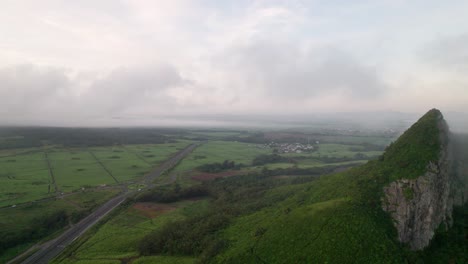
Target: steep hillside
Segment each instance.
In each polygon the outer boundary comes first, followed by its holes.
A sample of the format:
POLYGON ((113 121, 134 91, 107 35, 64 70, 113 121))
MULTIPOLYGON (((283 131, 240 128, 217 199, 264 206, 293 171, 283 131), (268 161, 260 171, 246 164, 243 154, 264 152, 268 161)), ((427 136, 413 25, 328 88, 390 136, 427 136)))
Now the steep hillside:
POLYGON ((466 238, 463 231, 466 227, 466 207, 457 211, 453 229, 446 232, 439 227, 449 227, 452 223, 452 198, 450 168, 450 148, 448 140, 448 129, 440 112, 434 109, 430 111, 393 143, 379 159, 347 171, 317 178, 310 176, 306 183, 282 185, 265 170, 261 175, 251 175, 218 180, 207 184, 209 192, 215 193, 210 211, 188 220, 169 224, 164 230, 151 233, 144 238, 140 246, 140 254, 197 255, 203 263, 410 263, 424 261, 445 263, 449 262, 462 263, 466 260, 466 238), (411 251, 428 245, 429 249, 422 251, 411 251), (429 243, 436 233, 435 243, 429 243))
POLYGON ((385 194, 382 200, 382 208, 391 214, 398 233, 399 241, 409 244, 412 249, 419 250, 427 246, 434 235, 435 230, 442 224, 447 227, 452 225, 453 196, 449 196, 453 191, 450 171, 452 164, 452 151, 448 141, 449 133, 448 128, 440 112, 436 110, 431 110, 405 133, 397 142, 388 149, 383 158, 390 161, 395 169, 390 179, 397 179, 383 189, 385 194))
MULTIPOLYGON (((388 148, 380 159, 343 173, 327 176, 308 184, 297 194, 276 206, 236 219, 233 224, 222 233, 223 238, 230 242, 230 247, 214 259, 216 263, 245 263, 249 262, 270 263, 289 263, 293 262, 312 263, 401 263, 417 257, 407 249, 420 249, 428 245, 436 228, 442 223, 451 224, 452 202, 449 198, 450 188, 448 173, 448 130, 440 111, 433 109, 425 115, 388 148), (389 213, 382 211, 381 200, 389 213), (387 205, 391 202, 402 202, 398 204, 387 205)), ((271 196, 277 191, 271 190, 271 196)), ((421 253, 422 257, 430 253, 421 253)))

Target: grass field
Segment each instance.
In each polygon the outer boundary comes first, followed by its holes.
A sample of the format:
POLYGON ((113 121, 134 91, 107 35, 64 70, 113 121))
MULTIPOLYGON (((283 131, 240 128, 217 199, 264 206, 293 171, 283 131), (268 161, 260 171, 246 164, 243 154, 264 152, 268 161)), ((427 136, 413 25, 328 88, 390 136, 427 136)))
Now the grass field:
POLYGON ((253 159, 260 154, 270 154, 272 150, 266 149, 259 149, 254 145, 245 143, 228 141, 209 141, 199 147, 180 163, 175 169, 176 172, 191 170, 201 165, 209 163, 219 162, 223 162, 224 160, 228 160, 247 165, 250 165, 253 159))
MULTIPOLYGON (((261 148, 257 145, 238 142, 226 141, 211 141, 204 144, 198 148, 179 164, 174 171, 177 173, 192 170, 201 165, 209 163, 222 162, 225 160, 229 160, 249 166, 251 165, 253 159, 257 156, 263 154, 271 154, 273 149, 267 148, 261 148)), ((363 154, 370 158, 382 154, 382 151, 364 151, 362 147, 354 145, 338 144, 321 144, 319 150, 311 153, 286 153, 281 155, 285 157, 296 158, 301 157, 297 163, 298 167, 308 168, 318 166, 346 164, 351 162, 339 162, 329 163, 321 162, 316 159, 324 156, 332 158, 352 158, 359 153, 363 154)), ((271 168, 285 168, 295 166, 291 163, 275 163, 273 164, 267 164, 266 167, 271 168)), ((252 167, 252 169, 260 169, 264 166, 252 167)), ((366 162, 365 158, 356 162, 366 162)))
POLYGON ((48 167, 45 150, 48 158, 58 191, 66 193, 103 185, 113 185, 119 182, 124 182, 134 180, 142 176, 158 164, 166 159, 172 154, 188 145, 190 141, 182 140, 176 143, 120 146, 109 147, 75 148, 48 147, 47 149, 33 149, 0 151, 0 206, 8 206, 40 199, 55 195, 55 188, 48 167))
MULTIPOLYGON (((95 207, 118 193, 121 189, 113 186, 118 183, 126 182, 139 178, 177 151, 187 146, 190 142, 185 140, 177 143, 85 148, 72 148, 52 147, 23 150, 16 150, 0 151, 0 207, 0 231, 2 241, 0 262, 9 259, 28 248, 40 238, 51 235, 49 231, 42 231, 41 235, 30 235, 35 239, 27 239, 29 230, 33 223, 46 222, 46 218, 56 213, 63 211, 70 221, 75 221, 86 215, 95 207), (55 184, 59 193, 65 195, 54 199, 56 195, 55 184), (146 159, 141 157, 146 154, 146 159)), ((58 231, 63 227, 51 228, 58 231)))
MULTIPOLYGON (((48 189, 51 182, 47 165, 44 159, 44 155, 41 151, 36 153, 18 155, 0 158, 0 206, 10 205, 37 199, 49 196, 48 189)), ((52 185, 51 192, 53 193, 54 190, 52 185)))
POLYGON ((192 141, 180 140, 176 143, 160 144, 156 145, 152 144, 140 145, 126 145, 125 148, 127 151, 133 153, 138 157, 145 162, 150 165, 155 165, 169 158, 170 154, 174 153, 182 149, 186 146, 192 143, 192 141))
POLYGON ((62 192, 66 192, 75 191, 82 187, 89 187, 94 186, 114 184, 115 182, 111 176, 100 166, 89 152, 82 150, 75 150, 57 149, 54 151, 49 153, 48 156, 50 160, 55 179, 58 185, 58 189, 62 192))
POLYGON ((166 223, 182 219, 188 216, 193 215, 205 209, 208 205, 207 200, 201 200, 197 201, 187 201, 169 204, 159 204, 147 203, 135 204, 125 209, 103 225, 97 230, 92 231, 85 235, 72 245, 72 248, 65 252, 57 259, 52 263, 121 263, 122 259, 137 258, 134 263, 163 263, 193 263, 195 259, 188 257, 163 256, 138 258, 139 254, 137 248, 140 240, 149 232, 162 228, 166 223), (71 255, 67 256, 67 252, 71 252, 71 255))
MULTIPOLYGON (((343 144, 321 144, 318 151, 297 153, 286 153, 280 155, 296 160, 296 163, 287 162, 277 163, 272 163, 259 166, 252 166, 253 159, 259 155, 272 153, 273 149, 263 147, 263 145, 252 144, 230 141, 209 141, 199 147, 179 164, 171 173, 177 178, 177 182, 183 186, 188 186, 195 183, 190 178, 189 172, 204 164, 213 163, 217 162, 221 163, 226 160, 234 161, 238 164, 241 163, 245 165, 238 174, 246 173, 254 171, 260 171, 265 167, 269 169, 286 168, 294 167, 305 168, 321 167, 331 165, 344 165, 360 163, 364 163, 370 158, 382 154, 382 151, 365 151, 363 146, 343 144), (323 157, 352 159, 347 161, 333 161, 327 162, 318 160, 323 157), (366 156, 359 159, 354 159, 357 153, 366 156)), ((169 182, 170 174, 158 179, 162 182, 169 182)))
POLYGON ((139 158, 133 153, 127 151, 121 147, 114 147, 112 148, 90 148, 89 151, 97 158, 96 162, 100 162, 101 166, 108 171, 108 176, 115 178, 119 183, 131 180, 143 176, 146 172, 150 170, 151 166, 143 161, 139 158))

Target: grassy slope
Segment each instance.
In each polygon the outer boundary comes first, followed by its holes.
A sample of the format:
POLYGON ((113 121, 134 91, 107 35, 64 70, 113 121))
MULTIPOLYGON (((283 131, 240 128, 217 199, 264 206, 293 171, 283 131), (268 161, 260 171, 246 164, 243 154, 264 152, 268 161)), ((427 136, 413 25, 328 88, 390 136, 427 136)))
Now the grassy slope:
MULTIPOLYGON (((366 197, 359 189, 361 179, 359 170, 355 171, 328 176, 307 184, 291 198, 277 205, 237 219, 222 234, 230 243, 230 248, 216 258, 214 262, 223 263, 243 263, 262 260, 268 263, 292 263, 296 262, 315 263, 329 262, 334 263, 399 263, 402 257, 399 251, 399 247, 392 237, 391 224, 379 208, 373 207, 362 198, 366 197), (351 173, 354 180, 349 180, 351 173)), ((283 190, 274 189, 269 192, 272 197, 283 190)))
MULTIPOLYGON (((402 263, 406 258, 405 252, 395 238, 394 231, 389 218, 380 208, 381 187, 395 179, 406 177, 415 177, 421 175, 428 163, 438 158, 439 150, 439 132, 437 128, 438 111, 431 110, 389 147, 383 158, 346 172, 325 177, 305 185, 303 189, 287 200, 275 206, 236 219, 232 225, 221 233, 230 243, 230 247, 212 261, 219 263, 245 263, 249 262, 280 263, 302 262, 309 263, 402 263)), ((278 190, 272 189, 271 196, 278 190)))
MULTIPOLYGON (((73 252, 71 256, 62 255, 53 263, 120 263, 120 260, 127 258, 135 258, 139 256, 137 248, 140 240, 149 232, 159 229, 169 222, 175 221, 197 213, 199 211, 205 209, 208 203, 204 200, 194 202, 189 201, 172 204, 171 205, 175 210, 160 215, 155 218, 151 218, 132 207, 127 208, 104 224, 93 234, 86 235, 74 244, 73 252)), ((193 263, 194 258, 185 257, 159 256, 157 257, 147 257, 137 260, 133 263, 154 263, 155 260, 159 263, 193 263)))
POLYGON ((384 155, 384 162, 380 166, 385 167, 386 170, 389 171, 391 180, 403 178, 416 178, 424 173, 429 162, 438 160, 440 151, 440 133, 438 126, 438 122, 442 115, 438 110, 433 109, 425 115, 399 138, 395 143, 390 145, 384 155))

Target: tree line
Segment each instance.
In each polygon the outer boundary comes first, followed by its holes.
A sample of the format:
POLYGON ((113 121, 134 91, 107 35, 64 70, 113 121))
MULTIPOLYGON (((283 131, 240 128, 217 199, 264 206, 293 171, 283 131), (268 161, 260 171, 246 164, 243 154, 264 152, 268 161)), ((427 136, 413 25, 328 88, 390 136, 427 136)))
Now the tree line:
POLYGON ((236 164, 234 161, 227 160, 223 160, 225 161, 221 163, 217 162, 208 164, 204 164, 200 166, 197 167, 198 170, 203 172, 212 173, 217 173, 226 170, 238 170, 245 166, 241 163, 236 164))
POLYGON ((133 128, 68 128, 46 127, 0 127, 0 149, 21 148, 39 147, 45 144, 54 145, 61 145, 67 147, 100 146, 109 146, 117 144, 155 144, 175 142, 176 139, 186 136, 188 132, 176 129, 133 128))
POLYGON ((29 226, 21 231, 15 230, 2 230, 0 233, 0 255, 6 250, 21 244, 26 243, 37 240, 49 235, 58 230, 62 228, 68 224, 68 216, 65 210, 58 210, 42 216, 39 216, 31 220, 29 226))
MULTIPOLYGON (((199 185, 180 189, 176 184, 170 188, 160 188, 144 193, 136 201, 155 202, 173 202, 185 199, 202 196, 210 198, 210 206, 194 215, 185 219, 168 223, 162 228, 150 233, 140 240, 138 248, 141 255, 157 255, 161 254, 176 255, 187 255, 198 256, 202 263, 212 258, 227 247, 228 242, 220 238, 216 233, 229 225, 232 219, 241 215, 245 215, 276 204, 290 196, 294 192, 294 188, 285 192, 280 192, 273 196, 265 196, 267 191, 282 185, 301 184, 316 179, 321 175, 333 172, 342 166, 328 166, 317 168, 291 168, 270 170, 266 168, 259 172, 254 172, 236 177, 220 178, 204 182, 199 185), (273 177, 277 175, 303 175, 289 179, 280 179, 273 177)), ((263 231, 258 229, 259 234, 263 231)))

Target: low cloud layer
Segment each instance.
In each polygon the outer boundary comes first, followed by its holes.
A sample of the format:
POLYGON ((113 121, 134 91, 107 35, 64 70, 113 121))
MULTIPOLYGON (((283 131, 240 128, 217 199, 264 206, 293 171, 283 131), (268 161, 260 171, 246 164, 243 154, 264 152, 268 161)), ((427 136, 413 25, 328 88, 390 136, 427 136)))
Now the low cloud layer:
POLYGON ((269 99, 280 98, 284 100, 293 100, 299 103, 310 98, 339 93, 350 99, 366 99, 378 97, 386 92, 383 80, 378 76, 376 67, 363 65, 349 54, 338 49, 328 48, 321 48, 313 50, 302 51, 291 43, 286 44, 266 43, 253 43, 247 46, 233 48, 219 56, 216 65, 228 73, 232 72, 240 76, 237 76, 248 90, 256 87, 262 90, 264 96, 269 99))
POLYGON ((392 1, 348 3, 341 5, 318 1, 256 1, 227 3, 176 0, 156 3, 152 1, 84 1, 77 5, 72 2, 24 1, 6 2, 0 11, 0 34, 4 37, 0 47, 0 124, 86 125, 128 124, 159 125, 150 120, 158 117, 178 115, 189 116, 219 114, 314 114, 318 112, 377 111, 423 112, 434 107, 447 111, 468 112, 468 49, 468 23, 464 23, 468 6, 465 1, 456 1, 451 5, 429 1, 420 4, 392 1))
POLYGON ((442 37, 430 43, 424 51, 423 56, 429 63, 433 63, 442 68, 443 69, 455 70, 464 71, 468 70, 468 32, 458 35, 442 37))
POLYGON ((61 68, 40 67, 35 65, 21 65, 0 70, 0 86, 6 88, 0 90, 0 95, 4 102, 0 106, 0 111, 5 122, 12 123, 19 119, 36 124, 43 122, 50 122, 60 124, 61 120, 70 125, 77 120, 79 125, 89 119, 95 119, 104 120, 127 114, 132 114, 132 111, 142 111, 149 110, 149 113, 166 113, 164 109, 172 109, 175 105, 174 98, 167 94, 173 88, 184 86, 187 81, 182 78, 175 68, 168 65, 152 65, 145 68, 119 68, 103 76, 93 74, 73 73, 61 68))

